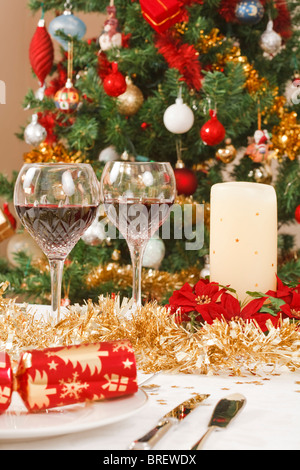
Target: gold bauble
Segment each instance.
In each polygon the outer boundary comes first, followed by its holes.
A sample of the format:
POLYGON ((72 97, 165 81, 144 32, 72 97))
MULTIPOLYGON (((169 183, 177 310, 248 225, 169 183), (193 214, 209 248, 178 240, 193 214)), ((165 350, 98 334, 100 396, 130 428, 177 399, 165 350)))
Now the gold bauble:
POLYGON ((256 183, 268 184, 272 184, 272 179, 273 177, 271 169, 268 165, 262 165, 250 171, 248 175, 249 177, 253 177, 256 183))
POLYGON ((143 94, 139 88, 133 84, 130 78, 126 77, 127 88, 126 91, 117 98, 118 105, 118 109, 119 113, 123 115, 130 116, 135 115, 143 104, 144 100, 143 94))
POLYGON ((224 163, 227 164, 232 162, 236 156, 236 151, 235 147, 231 144, 231 139, 226 139, 225 142, 226 145, 225 148, 221 148, 217 150, 216 154, 216 158, 220 160, 224 163))

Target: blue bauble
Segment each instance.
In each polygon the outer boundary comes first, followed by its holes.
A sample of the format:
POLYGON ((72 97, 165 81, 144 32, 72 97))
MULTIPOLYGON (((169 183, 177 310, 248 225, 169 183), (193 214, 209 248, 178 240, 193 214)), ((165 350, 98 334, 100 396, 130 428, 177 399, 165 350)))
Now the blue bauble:
POLYGON ((59 30, 63 31, 67 35, 81 39, 85 35, 86 31, 86 26, 84 22, 80 19, 69 12, 65 12, 64 14, 57 17, 52 20, 49 25, 49 32, 51 36, 59 42, 66 51, 68 50, 68 41, 63 39, 55 34, 59 30))
POLYGON ((253 25, 257 24, 263 17, 264 13, 264 8, 262 4, 257 0, 243 0, 237 4, 235 12, 237 19, 244 24, 253 25))

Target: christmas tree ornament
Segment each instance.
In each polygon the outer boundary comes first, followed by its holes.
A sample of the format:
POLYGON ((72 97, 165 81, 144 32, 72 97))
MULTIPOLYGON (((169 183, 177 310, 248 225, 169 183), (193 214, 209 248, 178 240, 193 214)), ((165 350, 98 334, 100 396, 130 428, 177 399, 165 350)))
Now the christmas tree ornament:
POLYGON ((200 277, 203 278, 209 278, 210 274, 210 260, 209 255, 205 255, 204 260, 204 266, 200 272, 200 277))
POLYGON ((180 93, 175 102, 175 103, 167 108, 164 113, 163 120, 165 126, 171 133, 178 134, 182 134, 188 132, 192 127, 194 123, 194 114, 192 110, 188 105, 184 103, 180 93))
POLYGON ((117 152, 114 146, 109 146, 101 151, 99 155, 99 161, 102 162, 115 161, 120 159, 120 155, 117 152))
POLYGON ((231 143, 231 138, 230 140, 229 138, 225 140, 225 148, 221 148, 217 150, 216 154, 216 158, 222 161, 223 163, 228 164, 232 162, 236 156, 237 152, 235 148, 231 143))
POLYGON ((292 79, 287 82, 285 87, 284 96, 286 100, 286 102, 288 106, 292 106, 300 103, 300 75, 299 73, 295 73, 292 79))
POLYGON ((296 222, 300 224, 300 205, 298 205, 295 210, 295 220, 298 221, 296 222))
POLYGON ((99 245, 106 239, 105 228, 102 222, 100 220, 99 222, 99 217, 96 217, 94 221, 85 232, 83 236, 81 238, 84 242, 86 244, 90 246, 97 246, 99 245))
POLYGON ((41 249, 38 246, 34 240, 28 233, 29 232, 24 231, 23 233, 19 233, 15 234, 9 239, 7 247, 6 253, 8 260, 12 266, 17 267, 18 263, 14 257, 19 253, 24 252, 27 256, 31 258, 32 262, 35 262, 40 260, 45 259, 45 256, 41 249))
POLYGON ((222 142, 225 137, 226 132, 224 127, 218 119, 217 116, 216 111, 211 109, 209 112, 210 118, 202 127, 200 131, 200 136, 205 144, 212 146, 218 145, 222 142))
POLYGON ((119 29, 119 23, 116 17, 116 9, 114 5, 114 1, 110 0, 110 4, 107 8, 108 17, 104 23, 103 31, 99 38, 100 51, 105 51, 109 50, 113 48, 122 48, 122 35, 119 29))
POLYGON ((183 14, 180 4, 177 0, 140 0, 140 3, 143 17, 152 27, 156 32, 161 33, 165 32, 173 25, 181 21, 183 14))
POLYGON ((35 32, 30 43, 29 52, 29 58, 31 66, 33 70, 39 81, 41 87, 43 87, 47 76, 51 71, 53 65, 54 57, 54 50, 52 41, 50 36, 45 26, 45 22, 43 16, 39 21, 35 32))
POLYGON ((259 129, 255 131, 253 140, 255 141, 249 145, 246 150, 246 153, 254 162, 259 163, 263 161, 267 161, 269 154, 270 140, 271 142, 270 136, 267 130, 261 130, 259 129))
POLYGON ((184 167, 174 168, 174 173, 176 182, 177 194, 180 195, 190 196, 194 194, 198 186, 198 181, 196 176, 194 172, 191 170, 184 167))
POLYGON ((252 179, 257 183, 267 184, 271 184, 272 182, 273 176, 271 168, 268 164, 261 164, 253 169, 248 173, 248 177, 252 179))
POLYGON ((113 62, 112 65, 112 71, 104 78, 103 82, 103 86, 104 90, 107 94, 108 95, 112 97, 117 97, 125 93, 127 87, 125 78, 119 71, 117 62, 113 62))
POLYGON ((273 26, 273 22, 274 21, 270 20, 267 25, 267 27, 265 31, 261 36, 260 41, 260 46, 264 52, 268 54, 272 57, 274 57, 279 51, 281 47, 282 43, 282 40, 281 35, 274 31, 273 26))
POLYGON ((145 249, 143 257, 142 266, 148 268, 152 268, 158 270, 163 259, 165 255, 165 245, 162 239, 157 236, 153 236, 148 242, 145 249))
POLYGON ((26 143, 31 145, 35 147, 42 143, 46 138, 47 136, 47 132, 45 128, 41 125, 38 122, 38 116, 37 114, 33 114, 32 118, 31 123, 26 126, 24 133, 24 139, 26 143))
POLYGON ((257 0, 243 0, 238 3, 235 10, 235 16, 241 23, 249 25, 254 25, 258 23, 263 18, 264 14, 264 8, 262 4, 257 0))
POLYGON ((144 98, 142 92, 137 86, 133 84, 132 80, 128 77, 126 77, 126 85, 127 87, 125 93, 119 95, 117 100, 118 110, 120 114, 128 116, 132 116, 136 114, 139 110, 144 102, 144 98))
POLYGON ((73 41, 69 41, 68 46, 68 65, 67 80, 65 86, 56 92, 54 97, 54 101, 57 108, 62 111, 67 113, 71 113, 75 111, 78 107, 80 99, 78 90, 73 86, 72 80, 73 72, 73 41))
POLYGON ((70 113, 76 111, 79 104, 79 92, 75 89, 71 80, 67 79, 65 86, 56 93, 54 99, 56 107, 60 110, 64 112, 70 113))
POLYGON ((56 40, 57 40, 64 50, 68 51, 68 46, 69 40, 64 39, 57 34, 58 31, 62 31, 65 35, 73 37, 77 37, 77 39, 81 39, 85 35, 86 31, 86 26, 84 22, 72 13, 72 6, 69 0, 67 0, 65 4, 65 9, 62 15, 58 16, 51 21, 49 25, 49 31, 51 36, 56 40))

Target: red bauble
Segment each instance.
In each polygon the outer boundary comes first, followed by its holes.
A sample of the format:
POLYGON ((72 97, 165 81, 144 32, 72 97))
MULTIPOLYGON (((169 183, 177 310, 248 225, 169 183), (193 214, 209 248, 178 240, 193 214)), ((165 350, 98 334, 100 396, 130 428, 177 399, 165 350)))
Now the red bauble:
POLYGON ((295 219, 300 225, 300 205, 298 205, 295 210, 295 219))
POLYGON ((125 78, 118 70, 118 65, 115 61, 112 65, 112 72, 105 77, 103 81, 103 86, 105 91, 109 96, 116 97, 122 94, 126 91, 127 86, 125 78))
POLYGON ((54 50, 52 41, 50 36, 48 32, 45 27, 44 20, 40 20, 34 35, 31 41, 29 51, 29 57, 32 68, 38 79, 42 87, 46 77, 50 72, 52 68, 54 57, 54 50))
POLYGON ((176 183, 177 193, 179 195, 183 195, 190 196, 195 193, 196 190, 198 185, 197 177, 193 171, 186 168, 176 168, 174 171, 176 183))
POLYGON ((205 123, 202 127, 200 131, 200 135, 203 141, 208 145, 213 146, 217 145, 221 143, 225 137, 226 132, 224 127, 217 118, 216 112, 214 110, 210 110, 209 113, 211 117, 210 120, 205 123))

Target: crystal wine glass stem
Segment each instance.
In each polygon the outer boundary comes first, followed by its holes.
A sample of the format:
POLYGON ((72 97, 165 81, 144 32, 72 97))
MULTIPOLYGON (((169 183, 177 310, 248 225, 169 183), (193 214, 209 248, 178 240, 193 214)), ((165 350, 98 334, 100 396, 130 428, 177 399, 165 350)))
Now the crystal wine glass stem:
POLYGON ((139 306, 142 305, 141 296, 141 286, 142 268, 142 264, 143 256, 146 246, 148 239, 143 245, 139 246, 133 246, 135 245, 130 246, 130 251, 132 263, 133 275, 133 282, 132 295, 134 303, 139 306))
POLYGON ((61 295, 62 279, 64 263, 64 259, 50 259, 49 262, 50 266, 51 282, 51 301, 52 313, 54 318, 56 322, 60 322, 60 317, 61 295))

